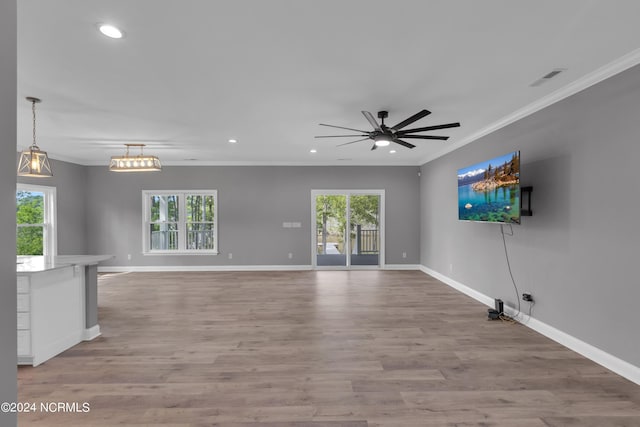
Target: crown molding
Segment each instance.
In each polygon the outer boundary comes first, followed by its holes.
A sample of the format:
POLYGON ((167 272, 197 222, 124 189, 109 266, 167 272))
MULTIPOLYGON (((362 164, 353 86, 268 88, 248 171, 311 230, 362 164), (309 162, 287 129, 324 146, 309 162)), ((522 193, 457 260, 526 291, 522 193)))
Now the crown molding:
POLYGON ((419 163, 422 165, 443 156, 464 146, 478 139, 494 132, 549 106, 558 102, 594 85, 628 69, 636 65, 640 64, 640 48, 639 48, 576 80, 508 115, 472 134, 452 144, 432 155, 423 158, 419 163))

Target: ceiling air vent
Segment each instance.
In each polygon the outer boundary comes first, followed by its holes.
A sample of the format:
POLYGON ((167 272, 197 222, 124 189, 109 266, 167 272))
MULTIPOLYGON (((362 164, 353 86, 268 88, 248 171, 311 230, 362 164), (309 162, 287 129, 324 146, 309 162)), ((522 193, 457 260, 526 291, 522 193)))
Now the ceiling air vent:
POLYGON ((542 77, 535 81, 531 84, 528 86, 532 87, 536 87, 541 85, 547 82, 551 79, 555 77, 566 70, 565 68, 556 68, 546 74, 542 77))

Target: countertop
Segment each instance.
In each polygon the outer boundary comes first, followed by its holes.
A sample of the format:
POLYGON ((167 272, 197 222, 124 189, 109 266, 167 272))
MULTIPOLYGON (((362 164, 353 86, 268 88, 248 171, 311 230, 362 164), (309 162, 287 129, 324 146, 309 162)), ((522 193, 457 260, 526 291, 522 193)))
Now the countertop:
POLYGON ((55 257, 37 256, 17 256, 16 270, 18 274, 26 274, 43 272, 62 268, 75 265, 93 265, 106 260, 113 258, 113 255, 63 255, 55 257))
POLYGON ((106 261, 115 257, 112 255, 59 255, 55 257, 56 262, 61 262, 69 264, 78 265, 92 265, 97 264, 102 261, 106 261))

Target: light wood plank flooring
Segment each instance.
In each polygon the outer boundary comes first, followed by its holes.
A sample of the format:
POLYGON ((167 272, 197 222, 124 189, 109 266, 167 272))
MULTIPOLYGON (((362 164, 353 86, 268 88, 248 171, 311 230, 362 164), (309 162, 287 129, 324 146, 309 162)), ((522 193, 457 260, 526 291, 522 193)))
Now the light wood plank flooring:
POLYGON ((640 387, 521 325, 486 319, 486 307, 418 271, 308 271, 282 272, 137 273, 105 275, 99 278, 99 319, 103 336, 79 345, 36 368, 18 368, 20 402, 89 402, 89 413, 19 414, 19 426, 223 426, 318 427, 505 426, 522 427, 577 426, 583 427, 640 426, 640 387))

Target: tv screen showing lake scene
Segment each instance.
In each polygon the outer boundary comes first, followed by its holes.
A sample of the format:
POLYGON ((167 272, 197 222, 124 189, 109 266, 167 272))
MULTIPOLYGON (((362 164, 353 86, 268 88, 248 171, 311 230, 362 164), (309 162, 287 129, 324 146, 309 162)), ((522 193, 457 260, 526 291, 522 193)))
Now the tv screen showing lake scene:
POLYGON ((520 187, 519 183, 520 165, 520 152, 516 151, 458 170, 457 174, 458 180, 458 198, 459 220, 504 223, 520 223, 520 187))

